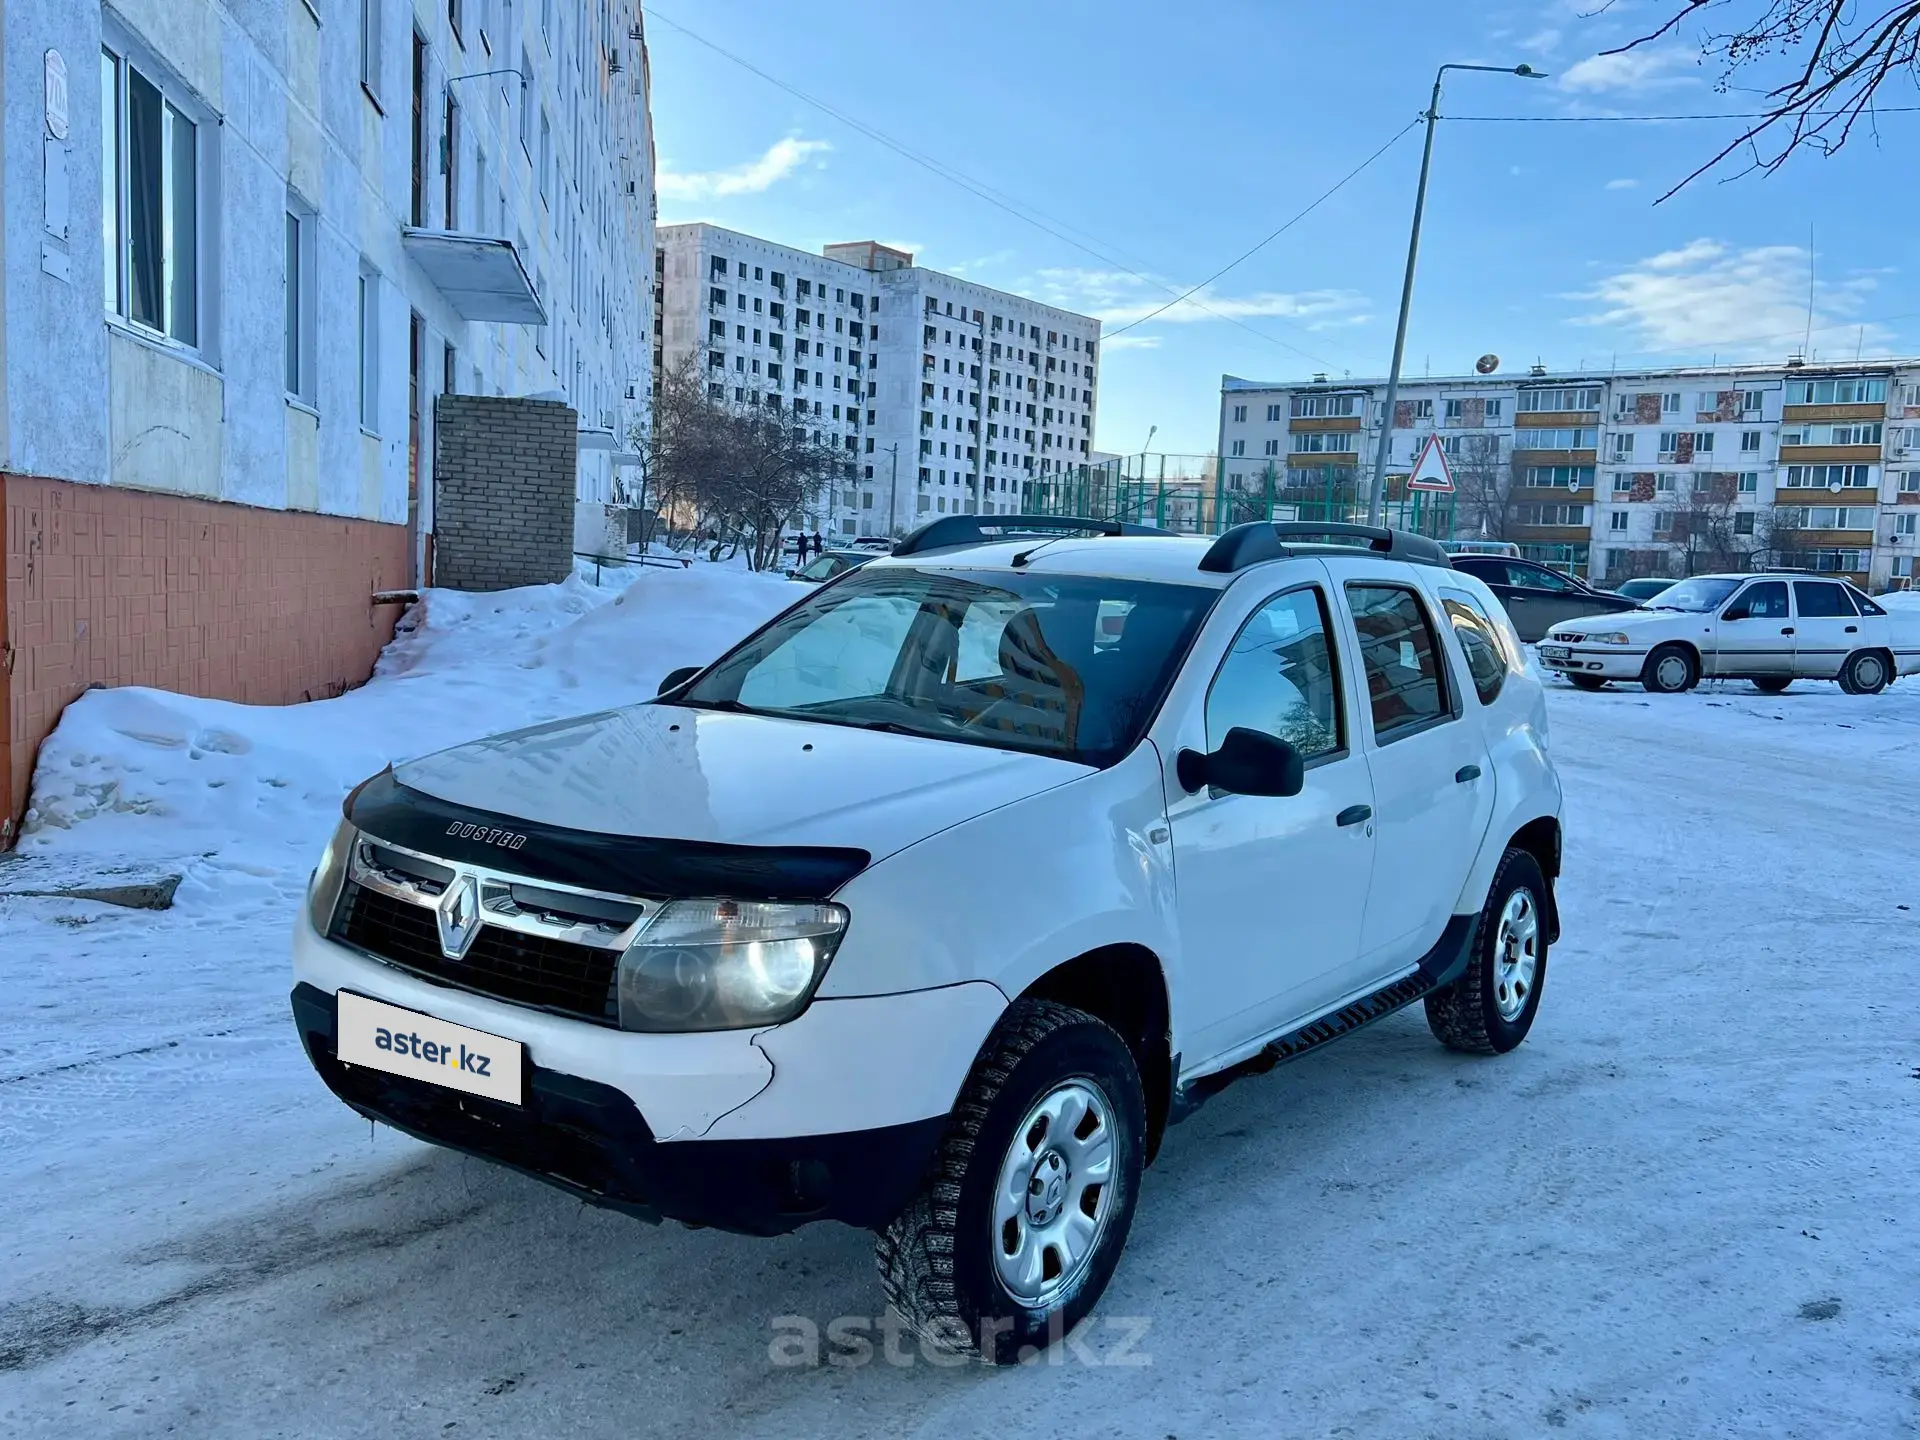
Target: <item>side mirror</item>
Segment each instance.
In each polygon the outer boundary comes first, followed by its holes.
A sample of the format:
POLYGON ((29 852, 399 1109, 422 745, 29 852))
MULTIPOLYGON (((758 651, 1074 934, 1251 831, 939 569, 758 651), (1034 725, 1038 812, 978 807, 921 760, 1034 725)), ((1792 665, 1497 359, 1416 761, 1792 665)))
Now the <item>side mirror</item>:
POLYGON ((1270 734, 1244 727, 1230 729, 1218 749, 1208 754, 1183 748, 1176 758, 1176 774, 1180 784, 1190 794, 1205 786, 1229 793, 1257 796, 1290 797, 1299 794, 1304 785, 1304 761, 1291 744, 1270 734))
POLYGON ((1722 613, 1721 619, 1726 621, 1743 620, 1752 617, 1749 608, 1744 604, 1736 604, 1722 613))
POLYGON ((702 666, 683 666, 670 671, 660 683, 656 695, 662 696, 679 689, 701 672, 702 666))

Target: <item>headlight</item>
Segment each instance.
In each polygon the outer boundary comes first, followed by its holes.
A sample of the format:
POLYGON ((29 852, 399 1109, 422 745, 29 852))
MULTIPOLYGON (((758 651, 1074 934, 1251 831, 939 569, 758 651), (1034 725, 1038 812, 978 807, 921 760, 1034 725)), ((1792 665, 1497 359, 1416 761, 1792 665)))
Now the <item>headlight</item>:
POLYGON ((780 1023, 798 1013, 816 989, 844 933, 848 913, 838 905, 709 900, 669 902, 647 925, 619 961, 617 986, 619 1026, 631 1031, 674 1032, 721 1030, 780 1023))
POLYGON ((308 895, 309 918, 314 930, 322 936, 328 933, 347 872, 349 858, 358 833, 343 816, 310 879, 308 895))
POLYGON ((1626 645, 1631 643, 1629 636, 1623 632, 1590 633, 1587 637, 1588 643, 1606 645, 1626 645))

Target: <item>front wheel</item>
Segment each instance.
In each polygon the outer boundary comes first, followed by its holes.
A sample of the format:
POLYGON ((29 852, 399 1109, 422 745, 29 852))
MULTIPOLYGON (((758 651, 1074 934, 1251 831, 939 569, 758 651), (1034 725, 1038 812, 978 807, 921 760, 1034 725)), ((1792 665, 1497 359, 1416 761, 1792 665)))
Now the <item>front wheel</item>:
POLYGON ((1839 678, 1840 687, 1848 694, 1874 695, 1885 689, 1890 679, 1889 670, 1884 656, 1877 651, 1860 651, 1849 657, 1842 669, 1839 678))
POLYGON ((1503 1054, 1520 1045, 1536 1017, 1546 973, 1548 942, 1546 882, 1536 859, 1526 851, 1510 848, 1502 857, 1478 923, 1472 958, 1465 972, 1453 983, 1427 996, 1424 1006, 1431 1031, 1450 1049, 1485 1055, 1503 1054))
POLYGON ((1667 644, 1658 647, 1649 655, 1641 674, 1642 686, 1649 692, 1667 694, 1681 693, 1694 687, 1700 678, 1698 663, 1693 652, 1685 645, 1667 644))
POLYGON ((948 1353, 973 1355, 997 1364, 1013 1363, 1061 1339, 1091 1311, 1113 1274, 1133 1219, 1145 1149, 1145 1100, 1134 1057, 1117 1033, 1093 1015, 1050 1001, 1020 1000, 1006 1012, 973 1068, 922 1190, 876 1240, 876 1259, 887 1298, 925 1343, 948 1353))

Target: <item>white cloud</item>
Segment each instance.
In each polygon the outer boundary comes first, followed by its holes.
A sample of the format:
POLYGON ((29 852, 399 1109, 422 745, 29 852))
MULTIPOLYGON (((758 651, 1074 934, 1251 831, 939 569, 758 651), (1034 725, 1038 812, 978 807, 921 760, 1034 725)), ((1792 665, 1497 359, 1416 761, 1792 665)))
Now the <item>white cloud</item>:
POLYGON ((1696 83, 1698 76, 1690 72, 1696 70, 1696 58, 1692 53, 1674 48, 1658 49, 1647 48, 1612 54, 1596 54, 1574 63, 1558 79, 1560 89, 1576 92, 1635 92, 1696 83))
POLYGON ((830 142, 787 137, 775 142, 760 157, 726 169, 706 172, 677 173, 661 166, 655 184, 660 198, 667 201, 694 202, 763 192, 786 179, 810 160, 831 150, 830 142))
MULTIPOLYGON (((1722 359, 1771 356, 1800 335, 1806 325, 1808 253, 1799 246, 1762 246, 1736 250, 1719 241, 1704 238, 1649 257, 1600 279, 1592 288, 1563 297, 1588 302, 1596 307, 1572 318, 1576 324, 1622 328, 1632 333, 1650 353, 1716 354, 1722 359)), ((1870 275, 1859 274, 1817 287, 1813 322, 1815 330, 1842 325, 1859 313, 1878 282, 1870 275)), ((1880 327, 1868 322, 1863 339, 1868 345, 1884 345, 1891 337, 1880 327)))
MULTIPOLYGON (((1348 289, 1320 289, 1296 292, 1264 291, 1230 296, 1209 286, 1154 317, 1154 323, 1197 323, 1223 319, 1280 318, 1297 321, 1310 331, 1365 322, 1365 297, 1348 289)), ((1127 272, 1072 268, 1043 269, 1026 284, 1043 302, 1094 315, 1108 325, 1128 324, 1152 314, 1173 297, 1165 289, 1127 272)))
POLYGON ((1609 191, 1622 191, 1637 188, 1640 183, 1636 178, 1615 178, 1607 181, 1604 188, 1609 191))
POLYGON ((1149 334, 1142 334, 1134 332, 1103 340, 1102 347, 1108 353, 1118 350, 1136 349, 1143 350, 1159 349, 1161 342, 1161 337, 1149 334))

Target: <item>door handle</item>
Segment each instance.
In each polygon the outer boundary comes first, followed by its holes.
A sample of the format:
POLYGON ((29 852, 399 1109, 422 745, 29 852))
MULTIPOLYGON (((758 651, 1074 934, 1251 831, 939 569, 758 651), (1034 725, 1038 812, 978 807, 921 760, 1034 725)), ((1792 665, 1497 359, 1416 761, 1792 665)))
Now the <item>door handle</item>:
POLYGON ((1858 627, 1854 625, 1849 625, 1845 627, 1845 633, 1853 634, 1858 632, 1858 627))
POLYGON ((1479 766, 1472 764, 1468 764, 1457 770, 1454 777, 1456 783, 1468 783, 1479 778, 1482 772, 1479 766))
POLYGON ((1783 627, 1780 632, 1783 635, 1791 636, 1795 634, 1795 628, 1790 626, 1788 627, 1783 627))
POLYGON ((1338 813, 1336 824, 1341 827, 1348 827, 1366 822, 1372 817, 1372 810, 1370 806, 1362 804, 1349 807, 1338 813))

